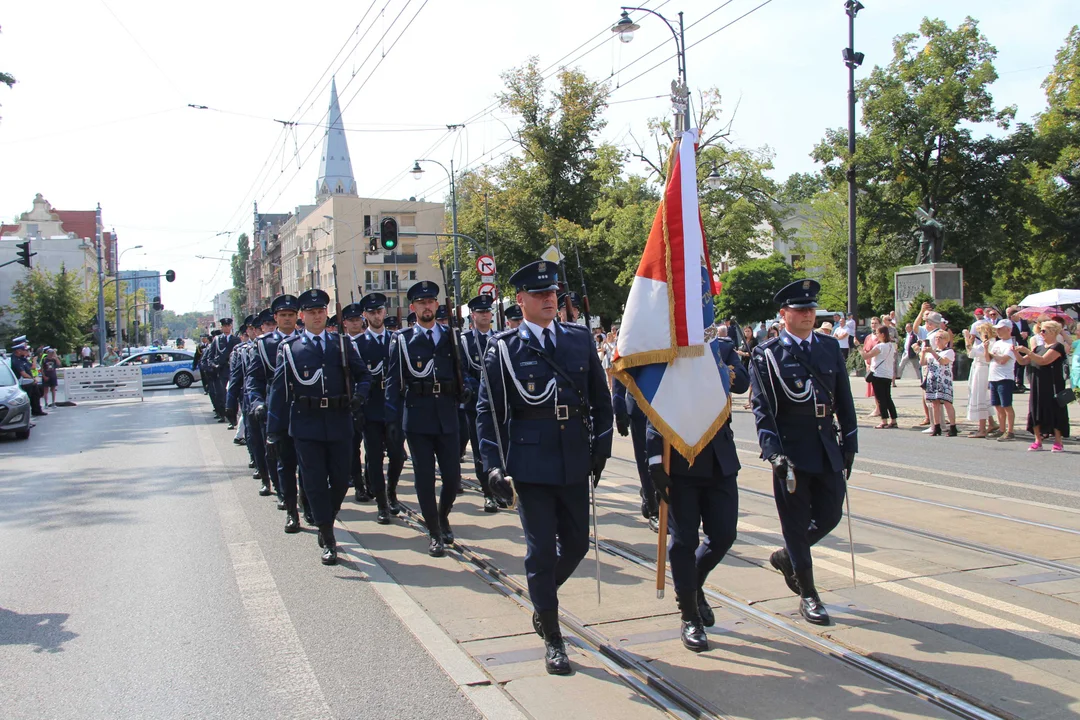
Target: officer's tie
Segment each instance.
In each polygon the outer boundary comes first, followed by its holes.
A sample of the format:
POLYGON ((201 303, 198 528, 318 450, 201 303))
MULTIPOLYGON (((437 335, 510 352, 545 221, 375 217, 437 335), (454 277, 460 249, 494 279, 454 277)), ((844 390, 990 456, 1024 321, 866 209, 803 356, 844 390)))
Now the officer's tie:
POLYGON ((545 328, 543 331, 544 342, 543 346, 544 352, 550 356, 554 356, 554 339, 553 334, 550 328, 545 328))
POLYGON ((800 347, 805 356, 809 358, 810 352, 810 340, 804 340, 800 342, 800 347))
POLYGON ((321 341, 322 339, 320 335, 314 335, 312 339, 316 350, 322 356, 322 350, 321 341))

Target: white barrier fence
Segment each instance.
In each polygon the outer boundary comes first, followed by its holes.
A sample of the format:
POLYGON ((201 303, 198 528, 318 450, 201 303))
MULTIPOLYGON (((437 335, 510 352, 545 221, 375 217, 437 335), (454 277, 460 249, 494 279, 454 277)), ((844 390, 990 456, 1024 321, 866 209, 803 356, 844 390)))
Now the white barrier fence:
POLYGON ((75 402, 81 401, 144 398, 142 372, 139 366, 107 366, 88 368, 65 368, 61 370, 66 399, 75 402))

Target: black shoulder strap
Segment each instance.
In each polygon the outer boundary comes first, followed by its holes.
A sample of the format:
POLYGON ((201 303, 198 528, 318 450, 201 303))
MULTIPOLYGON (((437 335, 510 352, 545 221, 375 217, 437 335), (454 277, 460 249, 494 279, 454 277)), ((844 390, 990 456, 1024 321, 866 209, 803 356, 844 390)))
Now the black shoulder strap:
POLYGON ((792 346, 790 352, 793 357, 809 372, 814 380, 817 381, 818 385, 829 398, 829 404, 835 407, 833 393, 819 373, 809 365, 801 355, 801 353, 792 346))
POLYGON ((555 361, 553 357, 545 353, 533 346, 526 343, 525 346, 538 357, 547 362, 557 374, 567 382, 574 390, 578 396, 580 404, 587 408, 587 414, 590 419, 591 426, 591 406, 586 395, 574 382, 568 373, 555 361))

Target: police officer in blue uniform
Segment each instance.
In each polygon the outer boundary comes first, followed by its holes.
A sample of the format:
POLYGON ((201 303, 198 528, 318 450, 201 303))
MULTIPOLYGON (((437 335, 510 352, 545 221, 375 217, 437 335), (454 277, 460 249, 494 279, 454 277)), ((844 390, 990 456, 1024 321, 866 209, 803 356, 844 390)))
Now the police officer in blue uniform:
POLYGON ((589 549, 590 481, 595 485, 611 453, 612 405, 605 374, 589 331, 582 326, 556 322, 557 265, 540 260, 521 268, 510 278, 525 319, 520 328, 501 331, 489 342, 476 417, 482 457, 494 493, 505 497, 512 477, 527 548, 524 562, 532 605, 534 630, 545 640, 545 668, 550 674, 567 674, 571 671, 559 625, 557 590, 574 571, 589 549))
POLYGON ((708 650, 706 628, 715 625, 714 614, 705 597, 703 587, 709 574, 721 561, 736 539, 738 514, 738 496, 737 475, 740 468, 730 418, 732 393, 745 393, 749 388, 749 379, 732 342, 726 338, 713 338, 710 345, 727 392, 726 419, 708 444, 694 459, 692 465, 675 447, 670 450, 670 474, 663 468, 663 438, 649 422, 647 428, 646 453, 649 459, 650 475, 659 497, 669 504, 669 555, 677 602, 681 613, 681 638, 685 647, 695 652, 708 650), (699 544, 698 525, 705 532, 705 541, 699 544))
POLYGON ((786 545, 771 555, 770 564, 782 573, 790 590, 800 596, 800 613, 809 623, 826 625, 831 621, 815 587, 810 548, 831 532, 841 520, 846 486, 844 471, 849 471, 857 451, 857 422, 846 366, 837 341, 832 337, 813 332, 820 286, 816 281, 805 279, 790 283, 774 296, 786 327, 779 335, 755 347, 751 360, 752 401, 762 454, 773 466, 774 496, 786 545))
POLYGON ((229 358, 229 369, 226 390, 226 416, 229 422, 228 429, 235 429, 243 416, 243 428, 237 433, 242 433, 241 438, 234 441, 246 445, 250 460, 249 467, 255 467, 256 471, 253 478, 261 479, 251 446, 250 429, 246 416, 248 411, 244 389, 244 369, 251 337, 249 330, 254 323, 255 315, 248 315, 241 323, 238 329, 238 337, 240 341, 233 350, 229 358))
POLYGON ((570 291, 561 293, 558 298, 558 307, 560 320, 565 323, 576 323, 580 315, 581 305, 581 298, 578 293, 570 291))
MULTIPOLYGON (((378 506, 377 523, 389 524, 391 514, 398 515, 404 510, 396 496, 397 486, 404 463, 404 448, 401 440, 392 443, 388 441, 385 402, 385 391, 389 365, 391 333, 385 326, 387 297, 380 293, 369 293, 358 304, 368 329, 353 339, 360 355, 373 379, 364 412, 365 422, 363 434, 367 478, 378 506), (384 475, 383 458, 389 458, 388 474, 384 475)), ((353 311, 342 310, 347 317, 353 311)))
POLYGON ((640 487, 641 513, 653 531, 657 533, 659 529, 658 506, 655 490, 650 475, 646 445, 646 428, 647 418, 623 383, 615 377, 613 381, 612 401, 616 428, 620 436, 631 436, 640 487))
POLYGON ((31 407, 31 416, 36 417, 49 415, 41 409, 41 393, 33 374, 33 364, 30 358, 31 347, 25 335, 14 338, 12 349, 11 368, 17 379, 22 390, 27 393, 31 407))
POLYGON ((506 324, 506 329, 514 329, 518 328, 523 320, 523 315, 521 309, 518 305, 514 304, 509 306, 504 312, 504 316, 506 324))
MULTIPOLYGON (((395 315, 389 315, 385 317, 384 326, 385 328, 392 333, 400 328, 400 323, 398 317, 395 315)), ((365 320, 367 319, 365 316, 365 320)))
POLYGON ((402 432, 407 441, 413 465, 415 487, 424 521, 429 531, 429 555, 441 558, 445 553, 445 546, 455 539, 448 519, 460 484, 460 473, 458 404, 467 398, 459 396, 453 355, 456 351, 451 331, 436 322, 439 284, 422 280, 410 287, 407 294, 411 310, 417 314, 417 324, 394 334, 391 341, 386 393, 386 414, 388 442, 399 443, 402 432), (436 460, 441 474, 442 486, 438 503, 435 498, 435 470, 436 460))
POLYGON ((226 422, 226 391, 228 379, 229 361, 232 351, 240 341, 238 337, 232 334, 233 326, 233 318, 221 318, 219 321, 221 333, 213 338, 204 359, 210 380, 210 395, 215 414, 219 422, 226 422))
POLYGON ((280 357, 278 351, 280 344, 286 339, 296 335, 299 304, 297 296, 283 294, 272 301, 271 310, 278 328, 257 338, 247 373, 246 387, 253 414, 261 424, 264 439, 267 468, 274 485, 278 501, 278 508, 287 512, 284 531, 289 534, 299 533, 301 529, 299 522, 298 498, 304 507, 305 519, 310 525, 314 524, 302 487, 298 488, 298 465, 294 446, 291 437, 284 433, 274 444, 266 443, 268 419, 268 401, 270 390, 280 357))
POLYGON ((462 452, 466 441, 471 441, 474 461, 474 471, 479 482, 484 496, 484 511, 488 513, 496 513, 500 506, 505 507, 505 502, 498 502, 491 492, 483 466, 476 429, 476 404, 481 383, 481 365, 489 342, 494 333, 491 328, 493 299, 487 295, 479 295, 468 302, 472 324, 472 328, 461 335, 462 355, 465 360, 464 369, 464 379, 470 390, 471 396, 470 401, 464 404, 466 432, 461 433, 462 452))
POLYGON ((270 496, 276 492, 277 483, 276 463, 271 464, 267 459, 265 441, 265 415, 261 418, 256 415, 256 399, 249 390, 251 384, 249 377, 256 362, 261 362, 258 356, 258 339, 274 332, 276 325, 272 311, 268 308, 259 313, 249 331, 250 341, 247 345, 244 358, 244 377, 243 390, 246 400, 245 429, 248 440, 248 448, 254 459, 258 476, 263 480, 259 492, 260 496, 270 496))
POLYGON ((305 493, 319 534, 319 545, 323 548, 322 563, 329 566, 337 563, 337 555, 333 524, 349 486, 354 417, 362 420, 364 402, 369 391, 371 377, 352 344, 338 334, 326 330, 328 293, 312 288, 298 298, 305 325, 303 333, 282 340, 278 349, 279 358, 270 391, 267 441, 273 445, 287 433, 293 440, 305 493))
MULTIPOLYGON (((354 422, 354 447, 351 459, 351 468, 350 472, 355 502, 360 503, 370 502, 376 495, 366 474, 362 456, 364 424, 354 422)), ((341 320, 342 328, 353 345, 357 346, 357 338, 361 337, 364 331, 364 324, 363 309, 361 303, 351 303, 341 309, 341 320)))

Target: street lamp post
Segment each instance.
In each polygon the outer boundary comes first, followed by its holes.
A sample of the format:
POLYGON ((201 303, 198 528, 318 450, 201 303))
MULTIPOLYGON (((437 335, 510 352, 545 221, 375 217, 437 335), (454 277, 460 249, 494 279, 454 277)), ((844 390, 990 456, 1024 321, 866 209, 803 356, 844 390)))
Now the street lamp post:
POLYGON ((629 43, 640 26, 632 21, 629 15, 629 11, 639 11, 651 14, 661 19, 670 29, 677 45, 678 79, 672 83, 672 93, 671 98, 675 112, 675 133, 677 137, 691 126, 689 103, 689 91, 687 83, 683 12, 678 13, 678 30, 659 12, 646 8, 623 6, 620 19, 611 29, 623 43, 629 43))
POLYGON ((848 107, 848 150, 849 156, 846 177, 848 185, 848 238, 847 261, 848 287, 848 313, 854 317, 858 317, 857 278, 856 217, 856 173, 855 152, 856 148, 855 111, 856 101, 854 71, 864 61, 864 53, 854 51, 854 23, 857 13, 865 7, 857 0, 845 0, 845 6, 849 21, 849 46, 843 50, 844 62, 849 72, 848 107))
POLYGON ((115 310, 116 322, 116 347, 119 348, 121 344, 121 312, 120 301, 121 293, 120 289, 121 279, 119 273, 119 265, 123 255, 130 250, 139 249, 143 247, 142 245, 136 245, 121 252, 118 257, 116 267, 114 268, 116 275, 116 306, 115 310))
POLYGON ((455 308, 460 308, 461 302, 460 272, 458 234, 456 188, 453 167, 453 162, 451 158, 449 170, 439 161, 421 158, 416 160, 411 172, 418 181, 421 177, 424 171, 420 166, 420 162, 429 162, 439 165, 447 174, 449 178, 452 200, 452 223, 453 245, 453 281, 454 304, 455 308))
POLYGON ((105 355, 106 341, 106 325, 104 295, 103 241, 101 214, 101 207, 99 202, 96 209, 95 225, 96 247, 98 274, 98 309, 97 313, 98 325, 98 356, 99 364, 105 355))

